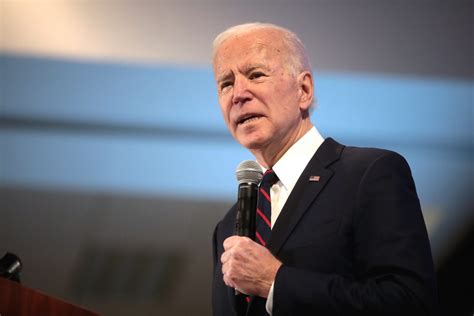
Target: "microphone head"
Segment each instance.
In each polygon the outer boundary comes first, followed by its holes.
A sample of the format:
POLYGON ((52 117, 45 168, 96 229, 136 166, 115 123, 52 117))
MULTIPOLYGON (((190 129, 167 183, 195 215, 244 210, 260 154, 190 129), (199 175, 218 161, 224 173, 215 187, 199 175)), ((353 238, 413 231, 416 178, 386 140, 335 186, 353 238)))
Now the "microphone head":
POLYGON ((3 277, 15 281, 19 282, 19 273, 21 272, 22 268, 22 264, 19 258, 15 255, 11 253, 7 252, 0 260, 0 277, 3 277))
POLYGON ((257 162, 251 160, 247 160, 242 162, 237 166, 236 170, 236 174, 237 180, 239 184, 244 183, 252 183, 258 185, 261 181, 263 177, 263 173, 261 167, 257 162))

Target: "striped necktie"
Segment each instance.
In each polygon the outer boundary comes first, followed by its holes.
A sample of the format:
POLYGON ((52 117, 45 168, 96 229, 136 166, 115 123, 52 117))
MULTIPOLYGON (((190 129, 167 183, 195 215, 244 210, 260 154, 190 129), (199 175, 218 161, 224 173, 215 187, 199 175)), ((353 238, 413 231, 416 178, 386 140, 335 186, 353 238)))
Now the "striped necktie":
POLYGON ((270 190, 273 184, 274 184, 278 181, 278 177, 272 169, 269 169, 264 173, 262 181, 259 188, 257 208, 256 229, 256 241, 265 246, 270 237, 271 231, 271 203, 270 190))

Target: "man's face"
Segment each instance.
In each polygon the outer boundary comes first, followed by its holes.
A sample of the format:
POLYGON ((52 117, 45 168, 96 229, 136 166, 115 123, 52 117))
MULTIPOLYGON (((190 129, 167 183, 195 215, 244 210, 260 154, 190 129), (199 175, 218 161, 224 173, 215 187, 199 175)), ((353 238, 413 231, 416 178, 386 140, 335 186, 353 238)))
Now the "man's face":
POLYGON ((260 30, 226 39, 217 49, 213 63, 218 92, 219 103, 226 123, 233 137, 245 147, 251 150, 265 150, 268 146, 273 147, 277 151, 295 139, 300 131, 302 116, 302 110, 300 106, 300 89, 297 78, 289 70, 286 48, 282 45, 278 32, 265 30, 260 30))

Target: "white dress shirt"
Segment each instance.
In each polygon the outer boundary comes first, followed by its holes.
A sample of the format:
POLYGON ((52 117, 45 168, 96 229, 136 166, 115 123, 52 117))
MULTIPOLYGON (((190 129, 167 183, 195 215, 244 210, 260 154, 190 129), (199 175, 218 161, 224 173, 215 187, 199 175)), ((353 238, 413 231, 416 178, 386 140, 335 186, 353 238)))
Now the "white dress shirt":
MULTIPOLYGON (((279 181, 272 186, 270 191, 271 201, 271 224, 273 229, 273 227, 281 211, 299 178, 309 162, 317 150, 324 141, 324 139, 320 134, 314 125, 308 132, 287 150, 287 151, 272 168, 279 180, 279 181)), ((272 316, 273 302, 274 281, 269 292, 266 304, 266 311, 272 316)), ((267 170, 262 167, 264 172, 267 170)))

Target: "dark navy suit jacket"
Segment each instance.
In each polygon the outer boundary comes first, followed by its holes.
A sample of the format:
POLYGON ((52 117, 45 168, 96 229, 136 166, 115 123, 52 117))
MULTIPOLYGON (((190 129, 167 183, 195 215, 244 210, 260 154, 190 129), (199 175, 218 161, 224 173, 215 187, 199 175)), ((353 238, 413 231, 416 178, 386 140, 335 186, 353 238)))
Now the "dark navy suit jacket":
MULTIPOLYGON (((304 170, 275 223, 267 247, 283 264, 276 274, 273 303, 273 315, 315 315, 319 316, 338 315, 435 315, 437 310, 437 292, 430 246, 415 187, 409 167, 404 158, 396 153, 380 149, 368 148, 346 147, 328 137, 320 147, 304 170), (319 181, 309 181, 310 176, 320 176, 319 181)), ((213 242, 214 264, 212 303, 214 316, 246 315, 266 315, 265 299, 254 296, 248 305, 241 296, 235 296, 234 291, 223 283, 220 258, 223 252, 222 242, 234 232, 236 209, 235 204, 215 229, 213 242)))

